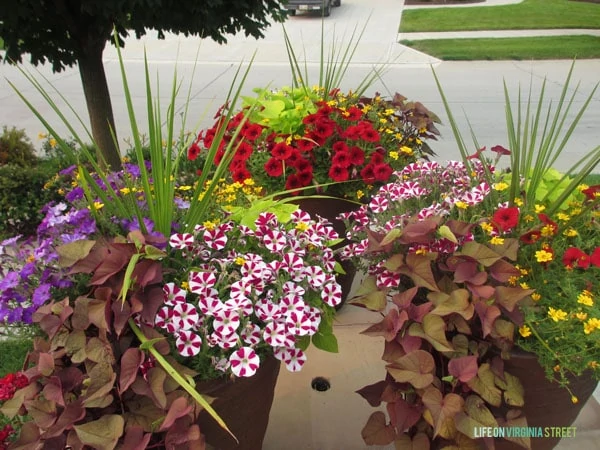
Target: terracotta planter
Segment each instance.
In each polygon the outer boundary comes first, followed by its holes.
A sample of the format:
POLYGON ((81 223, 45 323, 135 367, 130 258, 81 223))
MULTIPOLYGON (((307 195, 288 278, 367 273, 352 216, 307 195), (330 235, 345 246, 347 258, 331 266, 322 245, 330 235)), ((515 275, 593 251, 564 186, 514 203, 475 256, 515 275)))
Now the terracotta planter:
MULTIPOLYGON (((345 237, 345 228, 344 223, 336 218, 339 214, 355 210, 358 208, 358 204, 339 198, 304 198, 295 202, 301 209, 312 215, 318 215, 330 221, 333 227, 340 237, 345 237)), ((355 267, 348 261, 337 260, 347 274, 340 274, 336 276, 338 282, 342 288, 342 302, 337 308, 339 309, 344 303, 350 292, 356 272, 355 267)), ((347 243, 343 242, 333 248, 340 248, 347 243)))
MULTIPOLYGON (((571 394, 557 383, 548 380, 535 355, 521 350, 517 349, 511 352, 511 359, 504 361, 504 367, 506 371, 519 378, 524 387, 525 397, 525 405, 523 409, 529 427, 567 427, 572 425, 581 410, 596 388, 597 382, 590 376, 571 377, 569 386, 574 395, 578 398, 578 403, 573 404, 571 400, 571 394)), ((547 450, 552 449, 559 443, 560 438, 547 437, 537 438, 530 438, 532 450, 547 450)), ((495 443, 496 450, 511 450, 517 448, 515 444, 499 438, 495 443)))
POLYGON ((280 368, 280 361, 271 356, 264 360, 256 374, 249 378, 239 378, 234 381, 228 380, 216 380, 199 383, 197 387, 198 391, 215 399, 212 406, 239 440, 239 444, 227 433, 205 412, 201 413, 198 422, 201 431, 205 437, 208 449, 223 450, 261 450, 269 420, 269 416, 274 396, 274 392, 280 368))

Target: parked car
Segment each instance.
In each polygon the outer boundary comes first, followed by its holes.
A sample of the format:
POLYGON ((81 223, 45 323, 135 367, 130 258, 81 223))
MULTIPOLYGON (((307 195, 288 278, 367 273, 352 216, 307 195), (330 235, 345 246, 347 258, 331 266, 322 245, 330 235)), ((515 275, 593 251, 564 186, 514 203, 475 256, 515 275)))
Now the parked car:
POLYGON ((297 11, 320 11, 324 17, 328 17, 330 14, 332 6, 337 7, 341 5, 341 0, 288 0, 287 4, 285 5, 290 14, 291 15, 295 15, 297 11))

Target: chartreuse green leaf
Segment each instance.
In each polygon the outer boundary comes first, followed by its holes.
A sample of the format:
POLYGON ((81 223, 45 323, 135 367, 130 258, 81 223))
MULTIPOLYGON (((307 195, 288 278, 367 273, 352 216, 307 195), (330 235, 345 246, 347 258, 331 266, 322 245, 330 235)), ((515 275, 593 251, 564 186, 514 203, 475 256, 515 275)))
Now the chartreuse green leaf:
POLYGON ((78 241, 71 242, 61 245, 56 248, 56 251, 59 257, 59 265, 64 268, 71 267, 78 261, 86 257, 97 241, 91 240, 76 240, 78 241))
POLYGON ((111 450, 115 448, 120 437, 122 436, 125 422, 122 416, 114 414, 104 415, 97 420, 79 425, 74 425, 74 429, 81 442, 85 445, 98 450, 111 450))
POLYGON ((431 415, 433 421, 434 437, 440 436, 446 439, 453 439, 456 434, 456 428, 454 422, 454 417, 463 409, 464 401, 462 397, 451 392, 444 397, 440 390, 434 387, 429 387, 422 396, 423 403, 431 415))
POLYGON ((509 406, 520 407, 524 406, 524 389, 518 377, 513 376, 510 373, 504 372, 504 380, 496 376, 495 381, 496 386, 503 390, 503 394, 504 400, 509 406))
POLYGON ((487 362, 480 366, 476 377, 475 377, 466 384, 477 393, 488 403, 494 406, 498 407, 501 405, 502 397, 502 392, 495 386, 495 376, 492 371, 490 366, 487 362))
POLYGON ((472 439, 475 439, 474 430, 481 427, 496 427, 498 425, 494 416, 487 407, 484 401, 478 395, 471 395, 465 400, 464 411, 458 413, 455 418, 455 424, 458 431, 459 431, 472 439))
MULTIPOLYGON (((226 431, 238 442, 239 442, 235 436, 227 426, 223 420, 205 398, 196 390, 194 386, 190 384, 189 380, 185 378, 175 370, 171 364, 151 345, 148 350, 168 375, 172 377, 198 404, 207 411, 208 414, 226 431)), ((129 319, 128 323, 136 336, 140 341, 142 345, 149 341, 135 322, 131 319, 129 319)))
POLYGON ((449 352, 454 350, 451 344, 447 341, 446 334, 446 323, 442 317, 429 313, 423 317, 422 324, 416 323, 411 324, 408 330, 408 334, 412 336, 420 337, 426 340, 437 350, 441 352, 449 352))
POLYGON ((422 389, 430 385, 434 379, 435 362, 431 354, 423 350, 416 350, 405 355, 386 367, 387 372, 399 383, 409 383, 416 389, 422 389))
POLYGON ((386 304, 386 293, 378 289, 375 277, 371 276, 367 276, 357 291, 355 297, 348 302, 351 304, 364 307, 372 311, 384 311, 386 304))

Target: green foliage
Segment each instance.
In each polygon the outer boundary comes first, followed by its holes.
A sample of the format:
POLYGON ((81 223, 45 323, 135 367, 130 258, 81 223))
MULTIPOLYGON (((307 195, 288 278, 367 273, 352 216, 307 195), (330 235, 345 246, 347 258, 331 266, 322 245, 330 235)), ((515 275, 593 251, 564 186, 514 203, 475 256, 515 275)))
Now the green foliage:
POLYGON ((40 211, 43 206, 50 201, 60 199, 57 193, 45 189, 46 183, 56 175, 56 168, 51 166, 29 167, 24 167, 13 165, 0 166, 0 235, 9 236, 20 234, 27 236, 33 235, 43 216, 40 211))
POLYGON ((2 135, 0 135, 0 166, 6 164, 17 165, 23 167, 28 167, 36 165, 38 159, 35 153, 35 150, 30 140, 27 136, 24 130, 15 127, 9 128, 4 125, 2 135))
POLYGON ((596 36, 578 35, 580 36, 551 36, 508 38, 470 38, 448 39, 402 40, 400 43, 440 59, 448 61, 457 60, 535 60, 558 59, 593 59, 600 58, 600 38, 596 36))
POLYGON ((507 5, 460 8, 428 8, 407 10, 403 11, 399 32, 493 30, 520 29, 585 28, 596 29, 600 28, 600 7, 595 4, 565 0, 525 0, 519 3, 507 5))
POLYGON ((0 378, 10 373, 16 372, 22 369, 26 354, 33 349, 33 343, 31 337, 3 337, 0 341, 0 354, 2 354, 2 358, 0 358, 0 378))

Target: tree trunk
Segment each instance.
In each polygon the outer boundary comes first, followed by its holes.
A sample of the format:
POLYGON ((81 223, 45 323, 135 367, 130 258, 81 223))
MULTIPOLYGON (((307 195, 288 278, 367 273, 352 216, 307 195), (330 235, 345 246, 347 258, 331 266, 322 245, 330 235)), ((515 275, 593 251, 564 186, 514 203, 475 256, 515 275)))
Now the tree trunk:
POLYGON ((121 158, 119 150, 113 139, 113 132, 116 136, 111 100, 102 59, 104 44, 85 49, 86 54, 78 59, 79 69, 91 125, 92 135, 99 149, 97 156, 100 164, 104 167, 108 166, 113 170, 121 170, 121 158))

